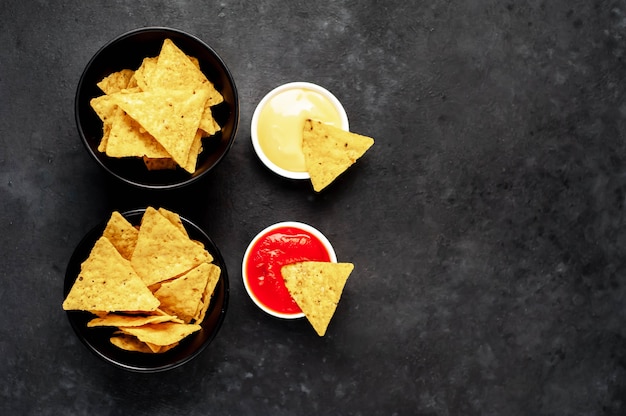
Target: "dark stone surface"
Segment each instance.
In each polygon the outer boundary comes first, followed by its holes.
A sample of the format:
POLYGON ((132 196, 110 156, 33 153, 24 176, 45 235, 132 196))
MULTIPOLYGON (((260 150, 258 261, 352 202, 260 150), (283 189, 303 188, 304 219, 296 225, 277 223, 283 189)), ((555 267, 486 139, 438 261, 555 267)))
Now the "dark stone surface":
POLYGON ((626 243, 624 207, 626 200, 626 128, 625 73, 626 1, 390 1, 382 2, 226 1, 7 1, 0 3, 0 217, 1 223, 0 413, 32 415, 250 415, 254 414, 449 415, 622 415, 626 413, 626 243), (75 337, 61 308, 64 270, 75 245, 88 230, 114 210, 150 205, 166 206, 199 223, 222 249, 231 277, 231 303, 223 329, 214 343, 196 360, 174 371, 153 375, 127 373, 107 365, 88 352, 75 337), (218 170, 190 188, 171 192, 138 192, 108 178, 82 147, 73 121, 73 100, 78 78, 91 55, 108 40, 125 31, 147 25, 163 25, 189 31, 216 48, 233 71, 241 96, 241 126, 235 146, 218 170), (377 143, 360 162, 323 194, 315 195, 307 184, 291 183, 272 175, 256 160, 248 135, 254 105, 274 86, 295 80, 312 81, 329 88, 345 105, 353 131, 373 136, 377 143), (333 243, 340 259, 357 265, 325 338, 318 338, 305 321, 283 323, 263 315, 245 295, 239 265, 248 241, 262 228, 280 220, 300 220, 318 227, 333 243))

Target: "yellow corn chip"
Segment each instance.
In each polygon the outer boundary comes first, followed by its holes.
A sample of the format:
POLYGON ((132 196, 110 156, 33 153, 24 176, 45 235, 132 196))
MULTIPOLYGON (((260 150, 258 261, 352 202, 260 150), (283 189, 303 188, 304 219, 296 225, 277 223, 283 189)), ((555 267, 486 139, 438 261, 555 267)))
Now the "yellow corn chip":
POLYGON ((98 147, 98 151, 105 153, 114 118, 118 117, 123 112, 106 94, 92 99, 89 103, 103 123, 103 135, 98 147))
MULTIPOLYGON (((162 353, 166 352, 175 347, 180 344, 178 343, 180 342, 176 342, 168 345, 159 346, 159 347, 158 351, 155 351, 155 353, 162 353)), ((153 348, 156 346, 153 344, 147 344, 153 348)))
POLYGON ((109 119, 118 109, 116 103, 107 95, 101 95, 103 96, 96 97, 90 100, 90 104, 100 119, 105 123, 110 122, 109 119))
POLYGON ((160 352, 161 346, 149 342, 145 342, 145 343, 151 351, 151 352, 156 353, 160 352))
POLYGON ((148 315, 150 316, 139 315, 133 316, 111 313, 101 317, 95 318, 88 322, 87 327, 94 327, 108 326, 113 327, 133 327, 140 326, 152 323, 157 323, 170 321, 171 316, 163 315, 148 315))
POLYGON ((190 173, 195 172, 197 163, 198 156, 202 149, 202 138, 203 134, 202 130, 197 130, 196 134, 189 150, 187 162, 181 167, 190 173))
POLYGON ((339 263, 306 261, 287 265, 281 267, 281 275, 290 294, 320 337, 325 333, 339 301, 346 282, 354 267, 352 263, 339 263))
POLYGON ((176 213, 161 207, 158 210, 159 213, 166 218, 174 225, 186 236, 188 236, 188 234, 185 228, 179 215, 176 213))
POLYGON ((155 70, 151 74, 149 84, 150 88, 181 89, 206 89, 208 93, 208 101, 209 105, 215 105, 221 103, 223 99, 222 95, 216 90, 214 86, 206 77, 195 63, 181 50, 170 39, 166 39, 163 43, 161 50, 159 54, 155 70))
POLYGON ((133 74, 133 75, 130 79, 127 86, 127 89, 134 89, 136 88, 140 90, 142 89, 138 86, 135 76, 135 74, 133 74))
POLYGON ((143 155, 143 161, 145 165, 148 170, 170 170, 174 169, 178 166, 174 160, 170 158, 150 158, 143 155))
POLYGON ((130 69, 125 69, 113 73, 109 75, 96 84, 105 94, 111 94, 127 88, 130 80, 135 72, 130 69))
MULTIPOLYGON (((109 138, 113 129, 113 124, 117 123, 114 134, 117 136, 124 124, 120 124, 120 120, 125 121, 128 123, 131 122, 123 119, 128 117, 123 112, 108 95, 104 95, 91 99, 90 104, 98 116, 103 122, 103 136, 98 147, 98 151, 105 153, 107 148, 109 138)), ((120 157, 127 156, 115 150, 113 152, 119 155, 115 157, 120 157)), ((155 141, 151 137, 150 140, 155 141)), ((129 90, 123 90, 126 92, 129 90)))
POLYGON ((212 262, 212 256, 202 247, 191 240, 167 219, 152 207, 147 207, 142 220, 136 246, 131 259, 131 263, 136 272, 144 281, 147 286, 178 276, 197 266, 203 262, 212 262))
POLYGON ((104 153, 106 150, 106 146, 108 142, 108 138, 111 130, 111 124, 109 123, 104 123, 103 126, 103 135, 97 149, 101 152, 104 153))
POLYGON ((181 276, 170 281, 163 282, 158 290, 154 292, 155 297, 160 300, 160 308, 167 313, 174 315, 182 319, 186 323, 190 323, 196 314, 201 304, 204 293, 210 276, 209 272, 211 268, 209 263, 203 263, 181 276))
POLYGON ((142 63, 139 68, 135 71, 134 76, 134 80, 136 84, 142 91, 146 91, 150 89, 150 80, 154 71, 155 71, 158 57, 147 57, 143 59, 142 63))
POLYGON ((200 64, 198 59, 192 56, 188 55, 187 56, 189 59, 193 64, 196 68, 200 69, 200 64))
POLYGON ((132 352, 151 353, 153 352, 151 348, 145 343, 137 339, 136 337, 124 334, 119 335, 111 336, 110 341, 111 343, 121 349, 132 352))
POLYGON ((152 135, 140 128, 138 123, 122 111, 108 119, 111 123, 111 127, 106 145, 106 154, 111 157, 121 158, 122 157, 141 157, 145 156, 149 158, 169 158, 170 156, 160 143, 156 141, 152 135))
POLYGON ((103 232, 103 236, 107 238, 125 259, 130 260, 135 247, 138 235, 138 230, 123 217, 118 211, 114 211, 109 219, 103 232))
POLYGON ((169 318, 163 322, 185 323, 183 320, 175 316, 169 314, 165 312, 159 308, 155 311, 150 312, 149 311, 150 315, 157 316, 163 316, 169 318))
POLYGON ((90 310, 110 312, 115 311, 152 311, 157 309, 159 302, 148 289, 140 277, 136 274, 128 260, 124 259, 110 241, 105 237, 100 237, 97 241, 88 258, 82 265, 80 273, 63 303, 63 309, 68 310, 90 310))
POLYGON ((208 271, 208 279, 206 287, 203 295, 201 304, 194 318, 195 323, 200 324, 204 319, 208 310, 214 291, 219 279, 221 273, 221 269, 217 265, 210 263, 208 271))
POLYGON ((171 157, 181 166, 185 166, 188 160, 189 152, 195 137, 208 95, 207 90, 199 89, 193 91, 189 90, 165 90, 161 89, 128 94, 118 93, 111 95, 116 104, 138 123, 159 142, 171 157))
POLYGON ((374 142, 372 138, 345 131, 339 128, 325 124, 319 121, 307 119, 304 126, 302 146, 305 159, 306 168, 311 178, 314 190, 319 192, 331 183, 341 174, 345 171, 372 146, 374 142))
POLYGON ((211 136, 218 132, 221 128, 213 116, 211 108, 207 101, 202 117, 199 124, 199 128, 203 133, 202 135, 206 137, 211 136))
POLYGON ((178 342, 187 336, 201 329, 201 326, 196 324, 182 324, 167 322, 163 323, 149 324, 139 327, 132 327, 120 328, 121 331, 126 334, 135 336, 141 341, 159 346, 167 346, 178 342))

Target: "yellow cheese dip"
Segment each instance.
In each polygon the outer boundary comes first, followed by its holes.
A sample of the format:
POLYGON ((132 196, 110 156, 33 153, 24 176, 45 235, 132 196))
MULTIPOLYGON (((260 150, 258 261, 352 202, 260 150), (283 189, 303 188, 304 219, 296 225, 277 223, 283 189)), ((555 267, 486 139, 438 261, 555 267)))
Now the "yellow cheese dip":
POLYGON ((302 148, 302 132, 305 120, 309 118, 342 128, 342 118, 334 104, 327 98, 318 92, 304 88, 295 88, 283 91, 271 97, 261 110, 258 119, 257 133, 259 145, 268 159, 282 169, 294 172, 305 172, 306 168, 302 148))

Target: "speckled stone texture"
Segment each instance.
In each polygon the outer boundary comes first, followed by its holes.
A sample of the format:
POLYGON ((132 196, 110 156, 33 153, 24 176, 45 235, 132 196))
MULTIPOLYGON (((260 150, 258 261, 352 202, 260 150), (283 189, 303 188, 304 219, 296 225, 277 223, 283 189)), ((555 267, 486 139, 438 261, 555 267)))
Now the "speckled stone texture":
POLYGON ((0 207, 2 283, 0 287, 0 414, 7 415, 442 415, 626 415, 626 94, 626 1, 365 1, 49 1, 8 1, 0 2, 0 207), (128 373, 100 361, 77 340, 61 308, 64 272, 71 253, 84 234, 113 210, 148 206, 165 206, 199 223, 219 246, 227 263, 231 286, 229 311, 219 336, 197 360, 170 372, 151 375, 128 373), (241 123, 236 142, 228 156, 210 176, 186 189, 164 192, 136 191, 112 179, 89 157, 78 138, 73 111, 75 89, 85 64, 104 43, 125 31, 150 24, 187 30, 216 48, 232 70, 241 98, 241 123), (255 104, 272 88, 289 81, 313 81, 331 90, 345 106, 353 131, 375 137, 376 145, 348 172, 322 194, 315 194, 308 183, 293 183, 272 175, 255 157, 250 141, 250 123, 255 104), (340 260, 356 265, 326 336, 320 339, 305 321, 283 322, 264 315, 247 297, 241 279, 241 258, 250 239, 265 226, 287 219, 313 224, 331 240, 340 260))

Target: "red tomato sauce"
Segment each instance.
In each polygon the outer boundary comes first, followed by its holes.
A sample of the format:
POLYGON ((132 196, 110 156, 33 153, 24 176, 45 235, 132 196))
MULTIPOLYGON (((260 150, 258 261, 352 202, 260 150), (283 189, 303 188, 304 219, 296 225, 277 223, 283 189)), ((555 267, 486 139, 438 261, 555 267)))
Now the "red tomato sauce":
POLYGON ((250 250, 246 269, 248 280, 248 286, 260 302, 270 309, 285 314, 300 313, 301 311, 286 289, 280 270, 283 265, 304 261, 330 261, 330 255, 321 241, 316 237, 308 232, 298 228, 290 227, 281 227, 270 231, 259 238, 250 250))

